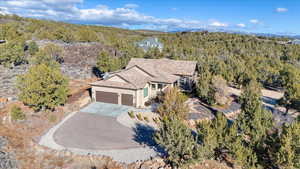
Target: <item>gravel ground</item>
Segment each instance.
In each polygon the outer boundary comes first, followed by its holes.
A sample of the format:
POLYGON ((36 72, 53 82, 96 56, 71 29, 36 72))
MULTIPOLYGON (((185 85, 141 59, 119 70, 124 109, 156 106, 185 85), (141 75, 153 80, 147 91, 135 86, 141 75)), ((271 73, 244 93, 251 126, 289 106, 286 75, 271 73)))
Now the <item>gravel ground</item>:
POLYGON ((136 117, 133 119, 128 115, 128 112, 124 112, 120 114, 117 118, 117 121, 121 124, 127 127, 131 128, 135 128, 138 124, 141 125, 147 125, 152 127, 156 129, 158 127, 153 120, 153 118, 155 118, 159 117, 159 115, 152 112, 151 111, 150 109, 132 109, 132 110, 136 116, 137 113, 140 113, 143 117, 147 117, 149 120, 149 122, 143 121, 138 120, 136 117))

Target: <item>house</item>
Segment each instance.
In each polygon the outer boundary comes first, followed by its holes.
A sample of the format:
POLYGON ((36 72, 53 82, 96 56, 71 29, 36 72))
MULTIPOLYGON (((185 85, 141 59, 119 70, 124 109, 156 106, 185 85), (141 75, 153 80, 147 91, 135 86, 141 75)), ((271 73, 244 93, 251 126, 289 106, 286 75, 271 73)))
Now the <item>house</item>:
POLYGON ((151 37, 147 38, 137 43, 137 46, 141 48, 146 52, 151 48, 156 48, 160 50, 158 51, 162 51, 163 49, 163 44, 159 42, 158 38, 156 37, 151 37))
POLYGON ((296 45, 300 44, 300 39, 294 39, 296 40, 292 40, 287 43, 289 44, 296 44, 296 45))
POLYGON ((171 86, 179 86, 182 90, 186 90, 188 91, 192 90, 195 79, 197 75, 196 71, 197 61, 188 61, 164 59, 152 59, 132 58, 125 69, 115 72, 105 79, 95 82, 91 84, 92 88, 92 97, 94 101, 98 102, 102 102, 125 105, 139 107, 144 107, 145 103, 150 99, 156 96, 158 93, 171 86))

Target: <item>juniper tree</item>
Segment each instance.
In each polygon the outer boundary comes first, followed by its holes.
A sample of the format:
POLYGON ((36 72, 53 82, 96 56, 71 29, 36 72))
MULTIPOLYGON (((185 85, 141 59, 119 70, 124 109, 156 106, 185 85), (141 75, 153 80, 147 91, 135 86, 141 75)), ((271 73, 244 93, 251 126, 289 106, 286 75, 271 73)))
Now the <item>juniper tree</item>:
POLYGON ((284 105, 286 109, 286 114, 288 113, 289 109, 294 107, 298 107, 300 106, 295 104, 299 104, 300 100, 300 82, 299 84, 300 78, 300 71, 296 68, 291 65, 287 64, 286 64, 280 72, 281 77, 282 85, 284 89, 284 96, 280 101, 280 103, 284 105))
POLYGON ((26 61, 25 57, 23 56, 25 55, 24 50, 24 42, 21 40, 14 40, 16 41, 11 41, 6 43, 2 45, 1 43, 0 48, 0 65, 3 65, 7 67, 12 67, 20 64, 26 61))
POLYGON ((224 142, 227 132, 228 126, 227 119, 220 113, 218 113, 216 119, 215 119, 211 121, 205 121, 198 123, 197 128, 198 136, 203 146, 204 154, 205 152, 205 157, 209 159, 215 158, 219 158, 224 150, 226 151, 225 142, 224 142))
POLYGON ((189 107, 188 106, 185 102, 186 102, 187 98, 183 93, 181 93, 177 87, 172 87, 174 88, 168 88, 165 92, 163 96, 163 103, 159 106, 157 110, 160 115, 163 116, 172 116, 174 115, 182 119, 185 119, 187 116, 189 111, 189 107))
POLYGON ((196 136, 192 135, 192 130, 185 125, 178 117, 174 116, 168 116, 170 117, 165 116, 162 120, 160 128, 155 134, 154 137, 155 142, 159 145, 166 151, 167 155, 167 161, 174 167, 180 167, 188 165, 202 160, 202 150, 199 145, 196 136))
POLYGON ((47 45, 40 49, 35 55, 32 60, 33 63, 36 64, 45 64, 49 66, 55 66, 53 67, 59 66, 59 63, 63 63, 64 61, 62 54, 63 56, 63 49, 60 47, 56 45, 52 44, 47 44, 47 45))
POLYGON ((30 43, 29 41, 28 48, 29 54, 32 56, 36 54, 37 51, 38 53, 39 49, 39 48, 36 42, 35 41, 31 41, 30 43))
POLYGON ((234 123, 231 125, 229 124, 227 119, 222 113, 218 113, 215 119, 208 121, 200 122, 197 127, 198 134, 199 140, 202 144, 202 150, 205 158, 211 159, 215 159, 228 162, 246 169, 256 168, 257 159, 255 154, 254 154, 252 149, 244 145, 243 139, 238 133, 238 129, 236 123, 234 123))
POLYGON ((273 125, 272 113, 264 109, 262 105, 261 96, 261 91, 260 87, 257 82, 252 80, 248 85, 246 85, 241 96, 240 96, 239 100, 241 104, 241 112, 238 118, 237 123, 242 135, 246 138, 247 142, 252 145, 256 145, 260 143, 266 136, 267 132, 273 125))
POLYGON ((64 104, 66 102, 68 93, 68 81, 61 73, 59 68, 47 66, 46 64, 40 64, 30 67, 28 72, 23 75, 19 76, 17 80, 17 86, 20 91, 19 98, 25 104, 31 107, 35 110, 38 111, 42 109, 48 109, 53 110, 56 106, 64 104))
POLYGON ((97 62, 96 65, 98 69, 102 72, 107 72, 111 71, 111 66, 112 64, 111 59, 109 55, 106 51, 102 51, 97 58, 97 62))
POLYGON ((293 123, 287 126, 283 126, 283 129, 279 139, 279 144, 280 146, 277 153, 276 154, 276 162, 280 168, 289 169, 293 169, 300 168, 300 122, 293 122, 293 123))

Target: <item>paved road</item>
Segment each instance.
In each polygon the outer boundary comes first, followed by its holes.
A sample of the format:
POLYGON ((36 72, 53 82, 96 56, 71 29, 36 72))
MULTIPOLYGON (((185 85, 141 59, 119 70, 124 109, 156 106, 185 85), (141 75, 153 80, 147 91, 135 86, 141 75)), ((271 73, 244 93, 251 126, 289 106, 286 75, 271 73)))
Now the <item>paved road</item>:
POLYGON ((54 139, 56 143, 65 147, 70 148, 88 149, 97 150, 123 149, 141 147, 138 143, 134 141, 135 134, 133 130, 124 126, 117 122, 115 118, 107 116, 103 116, 95 114, 79 112, 62 124, 62 125, 54 134, 54 139))

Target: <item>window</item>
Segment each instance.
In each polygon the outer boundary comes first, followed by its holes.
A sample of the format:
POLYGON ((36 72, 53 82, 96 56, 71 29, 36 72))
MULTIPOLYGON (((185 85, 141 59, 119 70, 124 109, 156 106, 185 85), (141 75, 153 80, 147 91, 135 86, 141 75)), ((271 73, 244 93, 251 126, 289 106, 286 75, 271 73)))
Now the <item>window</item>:
POLYGON ((159 90, 163 89, 163 87, 164 85, 160 83, 158 84, 158 88, 159 90))
POLYGON ((151 86, 152 90, 156 90, 156 84, 151 84, 151 86))
POLYGON ((144 88, 143 92, 144 90, 144 98, 148 96, 148 87, 147 87, 145 88, 144 88))

